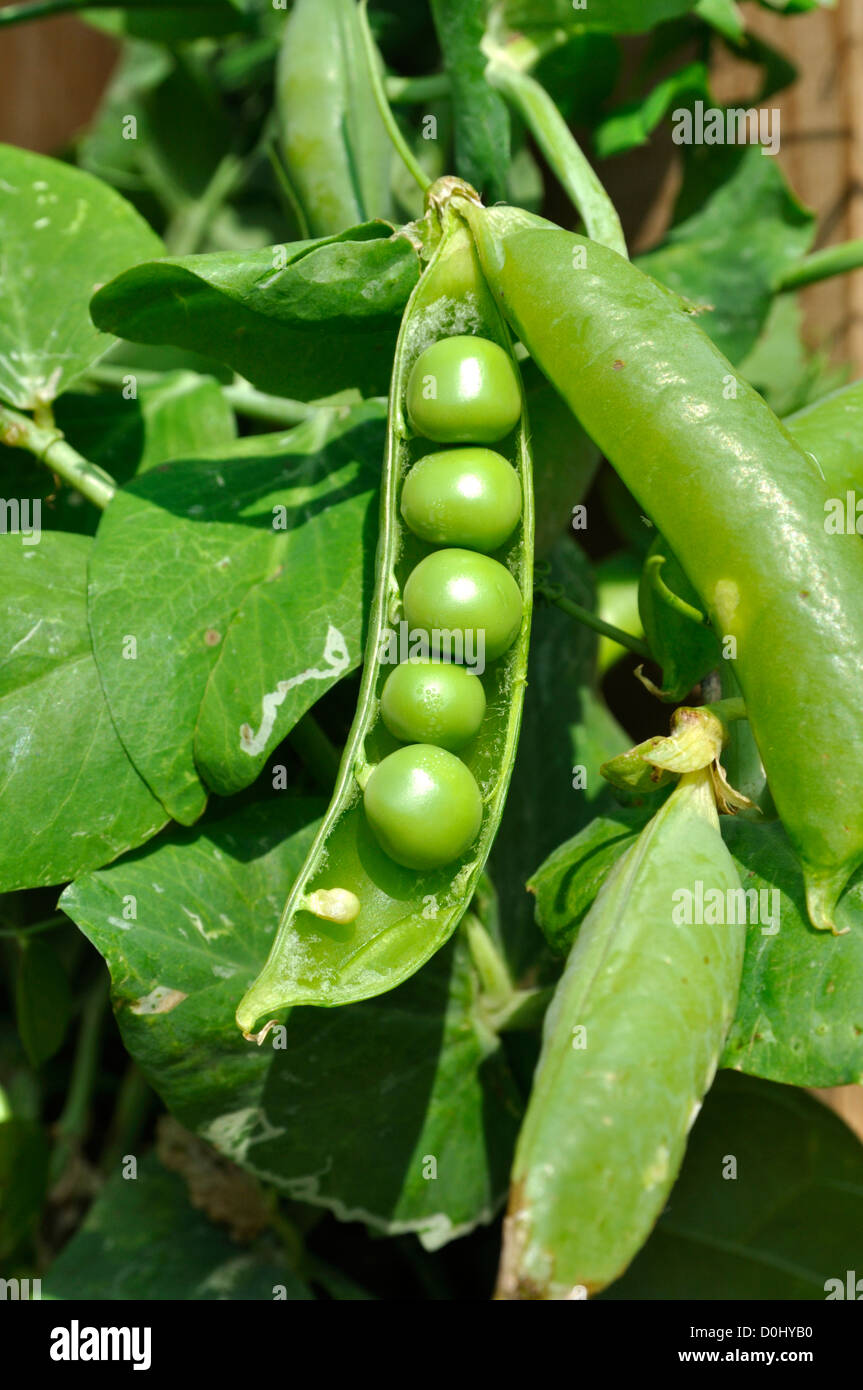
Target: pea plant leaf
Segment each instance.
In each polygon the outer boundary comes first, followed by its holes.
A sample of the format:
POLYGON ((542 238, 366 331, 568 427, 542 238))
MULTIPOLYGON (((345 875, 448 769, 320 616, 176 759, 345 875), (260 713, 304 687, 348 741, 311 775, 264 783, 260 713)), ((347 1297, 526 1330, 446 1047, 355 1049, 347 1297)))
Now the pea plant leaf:
POLYGON ((823 1087, 863 1082, 863 881, 859 881, 846 892, 839 909, 841 924, 851 929, 837 938, 814 931, 807 918, 802 873, 779 821, 763 825, 723 817, 723 834, 740 870, 744 890, 758 892, 760 925, 750 926, 737 1016, 726 1045, 722 1065, 791 1085, 823 1087))
POLYGON ((125 1045, 177 1118, 237 1163, 293 1196, 384 1232, 415 1231, 430 1249, 492 1216, 506 1186, 509 1160, 519 1119, 519 1099, 497 1041, 476 1017, 476 984, 462 940, 452 942, 409 982, 368 1002, 332 1009, 297 1007, 289 1013, 283 1034, 275 1029, 260 1049, 242 1039, 234 1020, 235 1005, 267 955, 288 885, 301 866, 324 806, 280 795, 200 828, 173 831, 148 852, 133 855, 109 871, 84 876, 66 890, 60 904, 106 958, 112 976, 114 1006, 125 1045), (120 914, 130 894, 137 906, 133 928, 120 914))
POLYGON ((503 0, 503 14, 508 27, 518 32, 542 27, 592 29, 618 33, 639 33, 694 10, 699 0, 601 0, 600 4, 590 3, 574 6, 571 0, 503 0))
POLYGON ((166 44, 203 37, 218 37, 230 34, 248 27, 248 16, 228 0, 192 0, 188 3, 175 3, 171 0, 155 0, 150 4, 143 5, 134 1, 118 8, 81 4, 82 17, 93 26, 119 37, 123 35, 166 44))
POLYGON ((431 10, 442 53, 444 65, 451 82, 455 127, 455 155, 457 172, 473 186, 490 203, 505 199, 507 192, 507 178, 510 162, 510 134, 508 109, 499 93, 489 85, 484 76, 487 60, 480 46, 486 24, 487 0, 431 0, 431 10))
POLYGON ((26 535, 6 535, 0 544, 0 793, 5 831, 0 839, 0 891, 54 884, 107 861, 156 834, 168 818, 130 762, 116 734, 100 684, 86 619, 87 563, 93 545, 89 538, 43 531, 37 544, 28 544, 26 535))
POLYGON ((36 1226, 48 1184, 51 1147, 45 1130, 32 1119, 13 1116, 0 1120, 0 1258, 12 1257, 20 1243, 36 1226))
POLYGON ((616 806, 595 817, 575 836, 561 844, 546 858, 528 881, 528 887, 536 901, 536 919, 553 951, 561 956, 567 954, 581 923, 609 872, 617 861, 636 839, 652 813, 653 807, 632 808, 616 806))
POLYGON ((165 1169, 154 1155, 140 1159, 134 1179, 117 1172, 108 1181, 79 1228, 52 1265, 42 1285, 42 1299, 115 1301, 128 1300, 273 1300, 280 1285, 285 1291, 278 1296, 295 1301, 314 1297, 306 1284, 291 1271, 276 1243, 265 1237, 244 1248, 191 1205, 182 1177, 165 1169))
MULTIPOLYGON (((525 702, 518 753, 502 822, 490 856, 489 869, 502 902, 501 925, 512 970, 519 975, 543 945, 533 921, 534 903, 526 888, 527 880, 536 867, 571 830, 588 822, 609 796, 608 786, 599 775, 599 764, 626 747, 626 738, 592 689, 597 643, 595 635, 558 609, 543 602, 534 611, 525 702), (537 776, 541 768, 542 796, 536 796, 537 776)), ((554 550, 550 577, 562 585, 569 597, 591 609, 596 604, 585 556, 566 538, 554 550)))
POLYGON ((383 446, 383 403, 371 402, 347 412, 324 411, 287 433, 246 437, 228 447, 164 465, 137 478, 115 497, 101 522, 90 566, 90 623, 100 676, 120 738, 141 775, 175 820, 191 824, 204 810, 207 792, 196 762, 196 741, 203 774, 217 790, 232 791, 253 782, 268 753, 318 697, 360 661, 374 542, 374 501, 383 446))
POLYGON ((157 256, 162 249, 160 240, 125 199, 88 174, 53 159, 0 144, 0 399, 23 410, 56 398, 110 346, 111 339, 92 324, 87 307, 95 288, 138 262, 157 256))
POLYGON ((417 253, 406 237, 394 236, 387 223, 370 222, 335 236, 249 252, 220 253, 148 261, 105 285, 91 302, 92 319, 100 328, 136 342, 170 345, 216 356, 261 390, 305 400, 316 399, 353 387, 365 394, 386 394, 401 314, 420 271, 417 253))
MULTIPOLYGON (((56 403, 55 422, 69 443, 84 457, 105 469, 115 481, 123 485, 135 475, 175 457, 188 456, 229 443, 236 437, 236 420, 216 381, 189 371, 167 372, 157 384, 145 386, 128 398, 123 394, 87 394, 69 391, 56 403)), ((21 450, 0 446, 0 496, 40 500, 42 527, 94 535, 102 512, 46 469, 36 469, 32 458, 21 450)), ((129 390, 133 389, 134 374, 129 374, 129 390)))
POLYGON ((598 1296, 602 1300, 823 1300, 837 1281, 845 1294, 848 1270, 859 1269, 859 1233, 863 1219, 863 1151, 856 1136, 830 1111, 797 1090, 723 1072, 718 1078, 693 1129, 681 1173, 654 1233, 622 1278, 598 1296))
POLYGON ((15 983, 16 1019, 19 1036, 33 1065, 37 1067, 53 1055, 62 1044, 71 1014, 72 1000, 67 973, 58 955, 51 945, 38 937, 25 937, 21 943, 21 952, 15 983))
MULTIPOLYGON (((697 320, 734 364, 740 362, 754 346, 768 316, 780 273, 806 253, 814 237, 815 217, 793 196, 775 159, 763 156, 759 146, 727 149, 718 157, 716 147, 703 147, 690 155, 689 179, 693 187, 701 182, 705 155, 709 155, 712 190, 698 204, 698 209, 675 223, 662 246, 638 258, 639 267, 704 309, 697 320), (717 167, 725 176, 715 182, 717 167), (739 247, 746 246, 747 254, 741 257, 739 247)), ((685 183, 680 202, 687 205, 692 197, 685 183)))
POLYGON ((700 98, 710 103, 707 64, 697 61, 685 65, 661 80, 642 97, 619 107, 601 121, 594 131, 595 150, 600 158, 610 157, 647 143, 650 135, 662 121, 673 105, 689 105, 692 100, 700 98))

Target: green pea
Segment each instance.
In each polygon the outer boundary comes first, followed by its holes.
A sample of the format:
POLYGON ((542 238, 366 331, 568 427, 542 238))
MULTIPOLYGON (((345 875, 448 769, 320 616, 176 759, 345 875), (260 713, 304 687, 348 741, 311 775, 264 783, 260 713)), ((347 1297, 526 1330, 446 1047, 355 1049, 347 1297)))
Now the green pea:
POLYGON ((437 869, 460 858, 477 837, 482 822, 482 800, 479 788, 470 770, 452 752, 426 744, 415 744, 400 749, 386 757, 371 773, 364 792, 364 807, 370 825, 382 849, 399 864, 415 870, 437 869))
POLYGON ((424 350, 414 364, 408 379, 406 401, 409 420, 415 432, 436 442, 489 444, 500 440, 514 428, 521 415, 521 393, 512 361, 498 344, 483 338, 461 335, 439 340, 424 350))
POLYGON ((381 693, 381 716, 386 727, 393 736, 403 741, 432 744, 453 751, 458 750, 477 734, 482 723, 486 706, 485 694, 479 678, 461 666, 432 661, 409 661, 396 667, 387 678, 381 693))
POLYGON ((405 480, 401 501, 401 513, 407 525, 420 538, 438 545, 462 546, 484 552, 494 551, 506 541, 515 529, 521 515, 522 493, 517 473, 504 457, 492 450, 478 447, 467 447, 425 456, 416 462, 405 480))
POLYGON ((522 619, 522 595, 510 571, 496 560, 464 549, 444 549, 435 552, 421 561, 411 573, 405 585, 403 599, 405 615, 410 628, 430 631, 434 629, 451 633, 483 634, 485 659, 493 661, 507 651, 518 635, 522 619))

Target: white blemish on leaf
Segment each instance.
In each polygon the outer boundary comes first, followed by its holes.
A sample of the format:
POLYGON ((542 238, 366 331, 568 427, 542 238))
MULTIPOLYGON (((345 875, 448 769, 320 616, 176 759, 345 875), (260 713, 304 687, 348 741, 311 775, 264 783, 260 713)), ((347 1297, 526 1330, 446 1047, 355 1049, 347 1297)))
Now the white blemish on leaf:
POLYGON ((243 724, 240 729, 240 749, 250 756, 256 756, 265 749, 275 723, 277 709, 281 706, 289 690, 310 680, 326 680, 337 679, 349 669, 350 661, 346 641, 338 629, 331 625, 328 628, 323 657, 325 668, 312 667, 287 680, 279 682, 275 690, 264 695, 262 701, 262 715, 260 728, 256 734, 249 724, 243 724))
POLYGON ((165 1013, 170 1011, 187 998, 186 994, 180 991, 162 986, 156 986, 148 995, 141 998, 130 1005, 130 1012, 139 1015, 149 1015, 165 1013))

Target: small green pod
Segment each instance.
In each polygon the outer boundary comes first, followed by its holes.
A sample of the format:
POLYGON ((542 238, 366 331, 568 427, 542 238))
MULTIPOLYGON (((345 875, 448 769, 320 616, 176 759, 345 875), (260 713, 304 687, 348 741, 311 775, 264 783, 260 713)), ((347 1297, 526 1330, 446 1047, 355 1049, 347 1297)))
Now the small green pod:
POLYGON ((680 702, 706 674, 718 666, 721 658, 718 642, 712 629, 703 619, 700 600, 664 537, 658 535, 650 547, 641 575, 638 592, 638 609, 650 649, 662 672, 662 689, 654 691, 663 701, 680 702))
POLYGON ((401 511, 404 521, 419 538, 436 545, 464 547, 486 553, 497 550, 513 533, 521 515, 521 488, 518 476, 508 461, 495 451, 480 447, 465 447, 423 456, 409 471, 402 490, 401 511))
POLYGON ((663 1209, 682 1162, 688 1133, 712 1082, 735 1011, 745 946, 745 910, 738 872, 720 834, 709 769, 687 775, 611 871, 582 924, 545 1020, 542 1049, 514 1161, 498 1291, 503 1299, 572 1299, 599 1292, 625 1271, 663 1209))

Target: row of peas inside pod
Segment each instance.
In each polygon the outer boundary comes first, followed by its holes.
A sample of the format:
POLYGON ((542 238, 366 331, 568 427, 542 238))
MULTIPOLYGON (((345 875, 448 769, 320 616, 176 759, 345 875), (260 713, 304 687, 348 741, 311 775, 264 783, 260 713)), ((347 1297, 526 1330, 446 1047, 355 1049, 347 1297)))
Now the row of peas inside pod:
POLYGON ((512 360, 499 345, 485 338, 460 334, 433 342, 416 359, 407 382, 406 410, 418 451, 428 440, 443 447, 415 458, 402 481, 400 516, 413 535, 435 548, 414 566, 404 585, 403 609, 409 640, 430 654, 401 661, 388 675, 381 691, 381 719, 391 735, 405 744, 377 763, 364 787, 364 811, 381 848, 399 864, 419 871, 438 868, 459 859, 476 840, 482 821, 482 794, 473 773, 457 754, 478 735, 487 711, 481 670, 507 653, 519 634, 523 613, 522 594, 509 568, 493 555, 507 545, 522 516, 522 486, 512 462, 490 445, 500 444, 516 427, 522 412, 521 391, 512 360))

